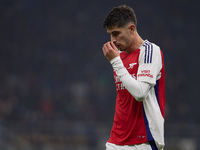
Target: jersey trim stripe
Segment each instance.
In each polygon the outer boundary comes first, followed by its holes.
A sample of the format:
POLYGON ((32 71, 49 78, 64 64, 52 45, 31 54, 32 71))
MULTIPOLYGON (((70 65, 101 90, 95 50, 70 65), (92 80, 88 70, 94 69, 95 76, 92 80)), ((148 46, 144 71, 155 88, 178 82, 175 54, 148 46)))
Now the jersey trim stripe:
POLYGON ((153 141, 149 141, 150 147, 151 145, 152 150, 158 150, 158 149, 154 140, 153 141))
POLYGON ((144 41, 146 42, 142 45, 145 47, 145 54, 144 63, 152 63, 153 47, 153 46, 150 42, 144 41))
POLYGON ((156 98, 159 105, 160 110, 162 108, 160 108, 159 95, 159 89, 158 91, 159 83, 159 79, 158 81, 157 79, 156 84, 154 87, 156 98))
POLYGON ((148 52, 147 57, 147 63, 149 63, 149 55, 150 51, 149 47, 151 46, 147 45, 148 52))
POLYGON ((153 48, 152 44, 150 44, 151 48, 151 52, 150 63, 152 63, 152 58, 153 52, 153 48))
POLYGON ((150 131, 149 124, 145 113, 144 106, 143 107, 143 113, 145 125, 147 134, 147 140, 150 141, 154 140, 154 139, 150 131))

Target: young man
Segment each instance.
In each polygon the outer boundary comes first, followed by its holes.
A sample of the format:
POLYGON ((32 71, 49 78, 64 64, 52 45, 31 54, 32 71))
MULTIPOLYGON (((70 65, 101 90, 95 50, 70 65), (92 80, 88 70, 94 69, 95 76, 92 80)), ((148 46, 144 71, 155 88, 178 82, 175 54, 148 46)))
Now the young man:
POLYGON ((111 41, 109 41, 103 45, 103 51, 104 55, 111 64, 114 70, 114 75, 117 93, 115 112, 114 121, 110 137, 106 145, 106 150, 163 150, 164 144, 164 134, 165 100, 165 75, 163 55, 159 47, 147 40, 143 40, 139 35, 136 27, 137 23, 136 16, 133 9, 126 5, 122 5, 112 9, 111 11, 105 19, 104 26, 111 37, 111 41))

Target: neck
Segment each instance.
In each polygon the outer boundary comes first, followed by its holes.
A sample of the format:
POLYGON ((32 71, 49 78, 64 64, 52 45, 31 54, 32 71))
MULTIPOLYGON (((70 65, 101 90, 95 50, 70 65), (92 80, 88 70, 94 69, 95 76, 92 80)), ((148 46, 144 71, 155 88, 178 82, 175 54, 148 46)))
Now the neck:
POLYGON ((140 37, 138 33, 136 32, 131 45, 130 44, 130 48, 129 48, 124 52, 128 53, 131 53, 135 51, 143 44, 144 40, 140 37))

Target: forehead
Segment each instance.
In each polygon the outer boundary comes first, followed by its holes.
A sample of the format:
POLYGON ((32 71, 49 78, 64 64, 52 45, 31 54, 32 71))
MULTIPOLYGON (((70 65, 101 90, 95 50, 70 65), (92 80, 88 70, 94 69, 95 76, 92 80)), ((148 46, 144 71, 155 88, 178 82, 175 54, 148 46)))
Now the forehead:
POLYGON ((110 28, 105 28, 107 29, 107 33, 110 34, 114 32, 122 32, 128 29, 129 25, 128 23, 127 25, 121 26, 123 27, 118 27, 117 25, 109 27, 110 28))
POLYGON ((115 26, 111 26, 113 27, 107 28, 107 33, 112 34, 110 33, 116 32, 120 32, 124 29, 121 27, 115 26))

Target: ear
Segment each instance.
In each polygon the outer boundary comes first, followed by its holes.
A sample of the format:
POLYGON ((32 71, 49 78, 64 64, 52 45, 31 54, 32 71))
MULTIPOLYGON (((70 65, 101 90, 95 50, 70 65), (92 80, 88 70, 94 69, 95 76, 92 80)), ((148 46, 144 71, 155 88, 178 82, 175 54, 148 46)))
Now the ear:
POLYGON ((134 24, 130 24, 129 27, 129 29, 132 31, 130 32, 134 32, 136 29, 136 28, 134 24))

